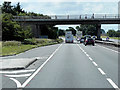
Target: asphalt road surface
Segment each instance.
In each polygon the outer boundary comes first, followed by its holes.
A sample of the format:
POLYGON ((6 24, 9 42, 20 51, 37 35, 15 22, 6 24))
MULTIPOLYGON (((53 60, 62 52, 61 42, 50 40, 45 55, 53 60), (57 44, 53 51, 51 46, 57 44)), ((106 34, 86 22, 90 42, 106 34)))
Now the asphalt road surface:
POLYGON ((118 76, 118 52, 114 50, 98 45, 93 46, 91 45, 85 46, 82 44, 76 42, 74 43, 65 43, 49 46, 37 48, 21 54, 16 56, 8 57, 4 57, 4 58, 31 57, 43 57, 43 58, 37 61, 25 70, 17 70, 16 72, 8 71, 10 72, 4 71, 3 70, 2 79, 2 84, 3 88, 108 88, 118 88, 119 81, 120 79, 118 76))

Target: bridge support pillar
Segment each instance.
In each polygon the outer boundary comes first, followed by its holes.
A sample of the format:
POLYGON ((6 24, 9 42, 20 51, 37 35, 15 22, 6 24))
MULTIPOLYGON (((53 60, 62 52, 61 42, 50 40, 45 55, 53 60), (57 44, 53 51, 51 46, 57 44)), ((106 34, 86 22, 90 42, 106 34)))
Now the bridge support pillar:
POLYGON ((41 32, 41 30, 39 29, 41 29, 39 24, 36 24, 36 29, 35 36, 36 38, 40 38, 41 32))
POLYGON ((97 24, 97 39, 100 40, 101 32, 101 24, 97 24))

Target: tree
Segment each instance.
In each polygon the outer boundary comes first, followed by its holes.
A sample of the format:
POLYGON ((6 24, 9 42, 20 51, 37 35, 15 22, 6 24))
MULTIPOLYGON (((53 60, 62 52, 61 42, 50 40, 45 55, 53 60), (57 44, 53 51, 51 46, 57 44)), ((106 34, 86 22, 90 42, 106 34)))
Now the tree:
POLYGON ((18 2, 16 5, 16 7, 15 5, 13 9, 14 13, 13 15, 19 15, 21 13, 25 13, 25 12, 21 7, 20 3, 18 2))
MULTIPOLYGON (((96 35, 97 37, 97 30, 96 25, 79 25, 81 26, 76 26, 76 28, 78 31, 82 31, 83 33, 83 35, 96 35)), ((101 30, 101 34, 104 33, 106 32, 102 29, 101 30)))
POLYGON ((116 32, 116 37, 120 37, 120 30, 119 30, 117 31, 116 32))
POLYGON ((2 7, 2 13, 13 13, 13 6, 11 6, 11 2, 7 2, 5 1, 2 6, 1 9, 2 7))
POLYGON ((58 34, 59 32, 59 36, 61 36, 65 35, 65 30, 59 29, 58 32, 59 30, 58 34))
POLYGON ((2 36, 3 35, 2 39, 5 40, 16 40, 21 41, 27 38, 28 38, 32 37, 31 30, 29 27, 25 29, 24 29, 17 23, 12 21, 12 14, 3 14, 2 17, 3 18, 2 21, 2 34, 3 32, 2 36))
POLYGON ((116 31, 114 30, 108 30, 107 35, 110 37, 115 37, 116 35, 116 31))
POLYGON ((76 33, 76 30, 72 27, 68 27, 70 28, 65 30, 68 31, 72 31, 72 33, 75 37, 76 33))

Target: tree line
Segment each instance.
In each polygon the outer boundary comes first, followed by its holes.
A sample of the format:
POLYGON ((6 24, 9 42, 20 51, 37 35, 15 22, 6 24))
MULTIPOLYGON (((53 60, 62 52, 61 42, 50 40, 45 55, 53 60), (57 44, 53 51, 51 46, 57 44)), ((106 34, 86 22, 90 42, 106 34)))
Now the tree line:
MULTIPOLYGON (((73 27, 69 27, 69 28, 65 30, 59 29, 59 35, 61 36, 65 35, 65 31, 72 31, 72 33, 75 37, 76 33, 76 31, 82 31, 82 34, 85 35, 89 35, 93 36, 93 35, 97 36, 97 30, 96 25, 79 25, 81 26, 76 26, 75 30, 73 27)), ((104 29, 101 29, 101 34, 106 35, 110 37, 120 37, 120 30, 114 31, 116 30, 110 29, 109 29, 106 33, 104 29)))
MULTIPOLYGON (((15 5, 14 6, 10 4, 12 3, 10 2, 6 2, 6 1, 1 5, 2 15, 2 38, 3 42, 5 40, 12 40, 23 41, 25 39, 29 38, 33 38, 33 34, 31 30, 31 27, 27 26, 28 27, 24 28, 21 26, 20 25, 18 22, 12 21, 14 15, 15 16, 40 16, 47 17, 47 18, 49 17, 45 15, 32 12, 28 12, 24 10, 23 9, 20 4, 19 2, 15 5)), ((58 36, 57 31, 58 33, 58 29, 53 26, 55 25, 44 25, 42 26, 41 35, 48 35, 48 38, 52 39, 56 39, 58 36)))
POLYGON ((107 35, 110 37, 120 37, 120 30, 114 31, 116 30, 108 30, 107 35))
MULTIPOLYGON (((76 34, 76 31, 82 31, 82 34, 85 35, 92 35, 93 37, 93 35, 97 36, 97 32, 98 32, 96 27, 98 26, 95 25, 79 25, 81 26, 76 26, 76 28, 70 27, 69 28, 65 30, 60 30, 62 29, 59 30, 60 34, 61 35, 65 35, 65 31, 72 31, 72 33, 75 37, 76 34)), ((104 29, 101 29, 101 34, 105 33, 104 29)))

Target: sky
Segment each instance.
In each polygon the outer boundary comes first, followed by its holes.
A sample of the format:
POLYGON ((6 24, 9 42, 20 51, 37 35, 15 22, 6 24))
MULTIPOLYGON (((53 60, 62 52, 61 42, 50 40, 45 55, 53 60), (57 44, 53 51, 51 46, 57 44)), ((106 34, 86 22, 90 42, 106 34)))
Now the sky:
MULTIPOLYGON (((93 12, 95 14, 118 14, 118 1, 120 0, 105 0, 107 1, 103 0, 35 0, 37 1, 33 0, 9 0, 7 1, 11 1, 13 5, 17 4, 17 2, 20 2, 21 5, 24 10, 27 11, 34 12, 46 15, 76 15, 87 14, 91 14, 92 16, 93 12)), ((108 29, 113 29, 118 30, 118 25, 110 24, 112 25, 102 25, 101 29, 102 28, 103 29, 107 32, 108 29)), ((76 25, 67 25, 69 26, 64 25, 64 26, 59 25, 56 27, 62 28, 60 29, 65 29, 71 26, 74 27, 76 27, 76 25)), ((4 0, 0 0, 0 4, 4 2, 4 0)))

